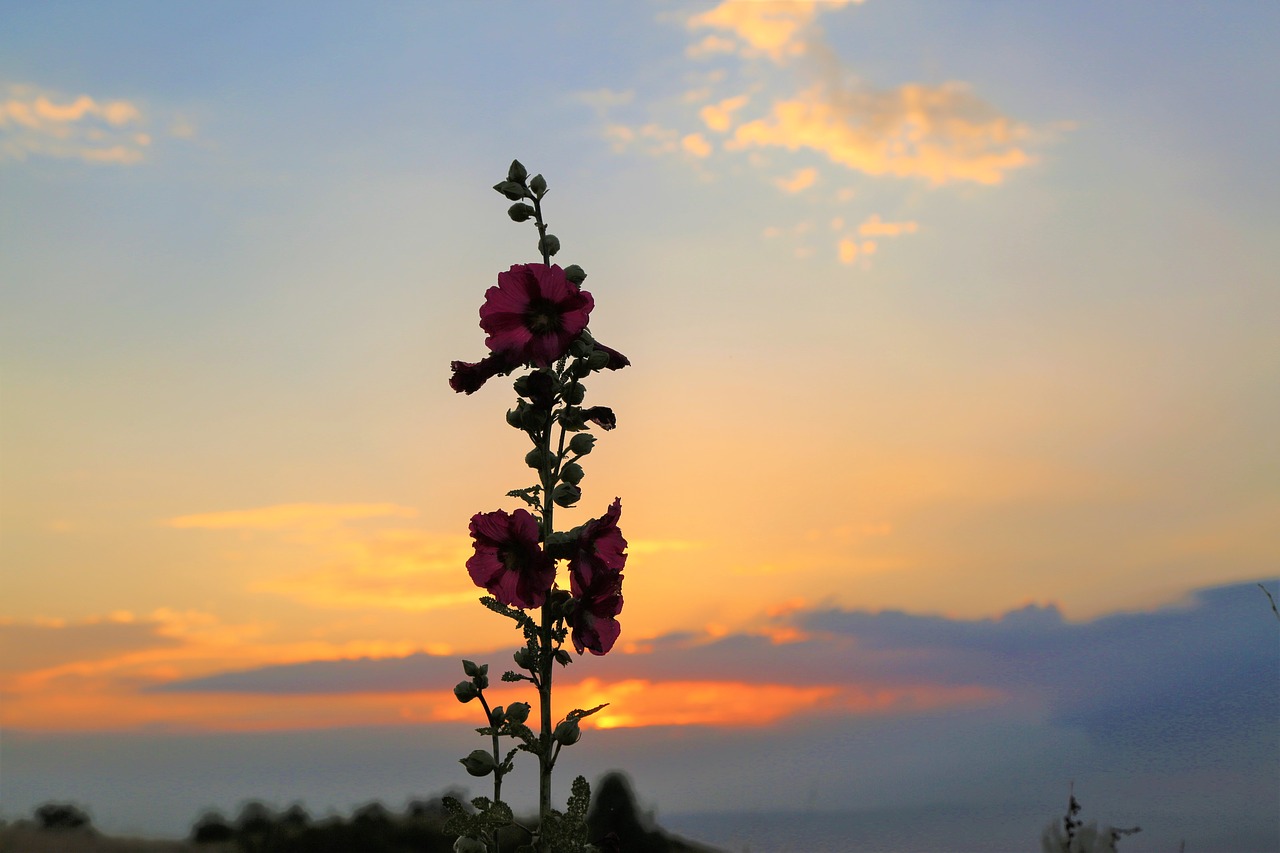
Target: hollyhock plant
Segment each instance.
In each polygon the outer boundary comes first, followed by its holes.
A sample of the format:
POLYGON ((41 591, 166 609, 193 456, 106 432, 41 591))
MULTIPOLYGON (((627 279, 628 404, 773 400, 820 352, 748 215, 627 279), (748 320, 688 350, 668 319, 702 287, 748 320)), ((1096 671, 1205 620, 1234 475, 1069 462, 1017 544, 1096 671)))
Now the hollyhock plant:
POLYGON ((587 276, 579 265, 554 266, 550 259, 562 248, 559 239, 548 233, 541 206, 548 188, 541 174, 531 177, 517 160, 494 188, 514 203, 507 212, 512 221, 534 223, 542 262, 512 265, 485 294, 479 317, 489 355, 475 363, 452 361, 449 385, 455 392, 472 395, 495 377, 518 373, 512 383, 518 399, 505 416, 507 424, 523 433, 532 445, 523 458, 535 482, 507 493, 528 507, 475 513, 469 522, 474 553, 465 563, 473 583, 490 593, 479 600, 488 609, 513 620, 524 636, 513 658, 516 668, 502 673, 504 683, 528 682, 537 692, 537 704, 518 702, 491 707, 485 693, 489 686, 488 665, 462 661, 466 678, 452 690, 459 703, 480 702, 485 724, 476 731, 488 740, 487 748, 473 751, 460 761, 469 775, 493 778, 493 798, 475 798, 472 812, 450 797, 443 801, 451 816, 445 828, 459 837, 454 850, 499 853, 498 831, 515 825, 529 834, 521 850, 542 853, 589 853, 585 817, 590 791, 583 777, 575 779, 565 813, 551 808, 551 776, 562 749, 577 743, 583 734, 579 722, 604 708, 575 709, 559 717, 553 713, 552 688, 556 666, 568 666, 577 654, 607 655, 621 634, 622 586, 627 544, 620 529, 621 499, 617 497, 603 515, 566 532, 555 531, 555 509, 575 506, 583 496, 584 461, 597 444, 592 428, 608 432, 618 424, 612 407, 586 404, 583 380, 600 371, 615 371, 631 365, 627 356, 598 342, 587 328, 596 300, 580 286, 587 276), (536 756, 539 772, 539 813, 537 827, 522 827, 502 798, 502 783, 521 751, 536 756), (499 747, 503 737, 517 741, 505 754, 499 747), (557 580, 558 565, 566 562, 567 580, 557 580))
POLYGON ((487 589, 501 604, 522 609, 541 607, 545 601, 555 577, 555 564, 540 546, 538 523, 527 510, 518 509, 509 515, 504 510, 488 513, 479 513, 471 518, 470 532, 474 542, 475 553, 466 563, 469 574, 476 585, 487 589))
POLYGON ((586 327, 594 302, 592 295, 567 279, 563 270, 557 265, 525 264, 513 265, 507 272, 498 274, 498 285, 487 290, 480 312, 480 326, 489 334, 484 343, 492 352, 512 354, 519 360, 545 368, 563 356, 572 342, 586 327))

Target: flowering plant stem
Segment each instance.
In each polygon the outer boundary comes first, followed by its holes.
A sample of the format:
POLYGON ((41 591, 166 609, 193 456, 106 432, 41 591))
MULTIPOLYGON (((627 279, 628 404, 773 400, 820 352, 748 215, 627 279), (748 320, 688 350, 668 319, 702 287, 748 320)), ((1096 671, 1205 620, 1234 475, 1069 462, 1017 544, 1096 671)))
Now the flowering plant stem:
POLYGON ((516 622, 524 634, 525 645, 513 656, 519 670, 502 673, 503 682, 530 681, 538 692, 538 733, 525 724, 532 710, 528 702, 492 707, 483 692, 489 687, 488 665, 462 661, 468 679, 453 689, 460 703, 479 698, 487 724, 476 732, 490 739, 492 750, 476 750, 460 761, 472 776, 493 775, 493 799, 475 798, 472 813, 451 797, 444 800, 451 817, 445 829, 458 835, 454 853, 499 853, 499 829, 516 824, 509 806, 501 800, 502 782, 519 750, 535 754, 539 765, 539 823, 519 852, 587 853, 596 849, 587 843, 585 818, 590 792, 584 778, 575 779, 565 813, 552 808, 552 774, 562 748, 580 740, 579 721, 605 707, 572 710, 557 724, 552 705, 553 664, 569 665, 574 658, 564 646, 570 637, 577 653, 607 654, 618 639, 626 542, 618 527, 622 500, 617 497, 604 515, 563 533, 554 529, 555 508, 575 506, 581 498, 582 458, 591 453, 596 440, 590 426, 611 431, 617 424, 612 408, 584 405, 583 378, 602 370, 618 370, 631 364, 624 355, 597 342, 587 328, 595 297, 579 287, 587 274, 575 264, 563 269, 550 263, 561 242, 548 232, 540 203, 548 188, 541 174, 532 178, 517 160, 495 189, 514 202, 507 215, 515 222, 534 221, 542 263, 511 266, 486 293, 479 319, 491 353, 478 363, 452 362, 452 389, 470 395, 491 379, 524 368, 531 371, 515 379, 516 407, 507 412, 506 423, 526 434, 533 446, 524 463, 537 472, 537 484, 507 493, 532 509, 476 513, 470 523, 476 553, 466 562, 471 579, 490 593, 480 600, 485 607, 516 622), (556 584, 557 563, 568 560, 568 584, 556 584), (519 741, 504 757, 500 749, 501 736, 519 741))
MULTIPOLYGON (((541 609, 541 621, 538 692, 540 713, 539 794, 539 825, 545 824, 551 807, 551 776, 554 759, 552 755, 552 728, 553 628, 555 620, 549 599, 541 609)), ((542 539, 544 543, 553 532, 554 502, 552 498, 558 480, 558 472, 551 469, 550 441, 553 418, 549 412, 542 433, 543 458, 547 460, 540 474, 543 488, 542 539)), ((535 208, 540 238, 546 235, 540 209, 540 201, 535 200, 535 208)), ((558 459, 563 452, 564 430, 561 426, 558 459)), ((540 245, 545 245, 545 239, 540 239, 540 245)))

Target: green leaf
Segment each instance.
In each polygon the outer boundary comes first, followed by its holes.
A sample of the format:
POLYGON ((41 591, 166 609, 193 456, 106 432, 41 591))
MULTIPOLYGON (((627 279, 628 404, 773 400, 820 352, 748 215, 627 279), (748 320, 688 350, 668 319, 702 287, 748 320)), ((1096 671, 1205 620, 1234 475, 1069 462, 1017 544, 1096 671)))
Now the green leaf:
POLYGON ((493 189, 506 197, 512 201, 518 201, 528 196, 528 192, 524 187, 517 183, 509 181, 504 181, 494 185, 493 189))
POLYGON ((566 719, 573 720, 579 720, 592 715, 607 707, 609 703, 606 703, 587 710, 576 709, 568 713, 566 719))

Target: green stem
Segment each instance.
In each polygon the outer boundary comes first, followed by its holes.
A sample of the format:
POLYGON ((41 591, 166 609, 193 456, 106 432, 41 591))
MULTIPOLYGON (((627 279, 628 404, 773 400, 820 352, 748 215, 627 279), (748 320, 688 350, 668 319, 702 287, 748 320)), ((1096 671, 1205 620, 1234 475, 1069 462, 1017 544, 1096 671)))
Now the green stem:
MULTIPOLYGON (((540 711, 539 798, 539 831, 545 827, 551 808, 551 779, 552 711, 551 698, 553 654, 552 647, 552 632, 554 621, 549 598, 542 608, 540 631, 540 643, 538 664, 540 680, 538 687, 540 711)), ((553 519, 554 503, 552 499, 556 478, 555 467, 549 461, 541 472, 543 484, 542 538, 544 543, 553 531, 553 519)), ((548 412, 547 420, 540 436, 545 460, 549 455, 554 414, 548 412)), ((538 218, 540 232, 542 228, 540 212, 538 218)))
MULTIPOLYGON (((495 723, 492 712, 481 690, 478 695, 485 714, 488 726, 495 729, 492 738, 492 746, 495 765, 494 774, 494 789, 493 800, 495 804, 501 801, 501 790, 503 773, 500 764, 500 745, 495 723)), ((493 847, 495 853, 500 853, 500 844, 496 830, 492 833, 493 847)))
POLYGON ((545 240, 547 227, 542 217, 542 213, 540 203, 540 199, 534 196, 535 221, 539 236, 539 246, 543 259, 543 265, 550 266, 550 256, 546 248, 545 240))

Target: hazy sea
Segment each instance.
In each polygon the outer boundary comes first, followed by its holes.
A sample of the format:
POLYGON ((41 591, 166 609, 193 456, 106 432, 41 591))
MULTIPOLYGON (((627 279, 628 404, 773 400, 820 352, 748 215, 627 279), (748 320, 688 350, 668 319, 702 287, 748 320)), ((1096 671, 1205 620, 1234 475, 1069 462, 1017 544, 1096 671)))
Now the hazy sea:
MULTIPOLYGON (((767 812, 658 815, 658 823, 667 831, 728 853, 1039 853, 1041 832, 1050 821, 1062 819, 1049 810, 1009 807, 936 807, 848 812, 767 812)), ((1238 820, 1217 820, 1205 814, 1194 818, 1171 813, 1156 817, 1157 825, 1144 827, 1141 833, 1123 838, 1117 846, 1119 853, 1176 853, 1184 841, 1186 853, 1265 853, 1280 851, 1280 822, 1273 816, 1243 826, 1238 820)))
POLYGON ((715 847, 727 853, 924 853, 1010 853, 1014 851, 1039 851, 1039 832, 1054 815, 1033 818, 1003 814, 977 814, 971 809, 933 809, 892 809, 857 812, 769 812, 662 815, 658 821, 663 828, 689 840, 715 847), (1021 817, 1021 826, 1007 822, 1021 817), (993 832, 992 826, 1003 826, 1003 831, 993 832))

